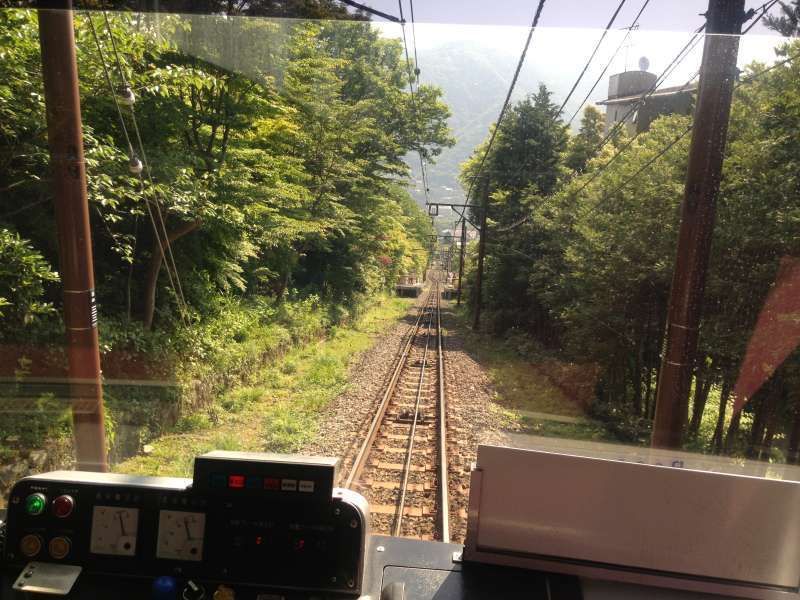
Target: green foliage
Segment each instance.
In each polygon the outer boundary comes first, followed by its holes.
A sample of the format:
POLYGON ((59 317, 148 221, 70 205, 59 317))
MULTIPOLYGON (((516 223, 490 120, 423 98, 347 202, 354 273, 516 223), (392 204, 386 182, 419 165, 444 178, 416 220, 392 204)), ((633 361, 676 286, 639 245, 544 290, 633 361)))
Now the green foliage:
POLYGON ((569 140, 567 153, 564 159, 565 166, 573 172, 581 173, 585 171, 588 161, 594 157, 598 148, 604 137, 604 116, 595 106, 587 106, 584 110, 579 133, 569 140))
MULTIPOLYGON (((173 332, 180 321, 177 304, 185 296, 193 321, 216 317, 219 295, 284 299, 293 291, 341 304, 357 304, 360 298, 391 286, 400 272, 426 263, 424 214, 411 200, 402 180, 409 174, 403 157, 414 150, 431 159, 452 142, 446 124, 449 113, 438 89, 422 86, 414 104, 407 90, 407 74, 399 41, 383 39, 368 23, 235 21, 214 16, 149 18, 133 13, 112 14, 108 29, 102 16, 90 12, 75 17, 88 180, 93 226, 98 301, 104 317, 120 322, 142 321, 145 328, 173 332), (136 92, 135 114, 149 166, 143 187, 127 170, 128 145, 104 76, 104 63, 117 82, 122 74, 136 92), (262 60, 247 60, 230 43, 233 36, 243 39, 262 60), (164 272, 173 255, 181 290, 164 272), (166 233, 172 248, 164 261, 160 240, 166 233), (120 57, 122 73, 113 60, 112 36, 120 57)), ((6 10, 0 17, 0 129, 0 190, 12 196, 20 210, 4 213, 2 227, 19 232, 48 263, 57 264, 45 128, 37 26, 32 11, 6 10)), ((140 155, 131 112, 123 107, 123 117, 136 153, 140 155)), ((54 308, 60 308, 58 294, 53 294, 54 308)))
POLYGON ((779 1, 781 12, 779 15, 766 15, 765 22, 767 27, 774 30, 787 37, 796 37, 800 36, 800 0, 794 0, 790 2, 779 1))
MULTIPOLYGON (((502 163, 491 162, 489 218, 485 283, 485 320, 495 332, 522 331, 535 339, 545 353, 563 362, 593 365, 597 372, 589 414, 603 425, 613 439, 648 444, 655 407, 655 394, 687 166, 690 116, 661 116, 607 167, 610 158, 631 139, 623 135, 593 156, 601 134, 599 113, 590 108, 584 115, 580 133, 568 141, 565 154, 553 155, 555 123, 548 129, 546 119, 537 116, 536 104, 547 114, 542 91, 537 102, 521 103, 517 116, 501 126, 497 140, 505 155, 502 163), (510 177, 500 170, 501 163, 511 170, 510 177), (538 149, 526 155, 521 148, 538 149)), ((800 137, 800 67, 794 60, 748 82, 750 76, 763 70, 764 65, 750 65, 734 98, 703 307, 698 360, 694 372, 690 414, 686 414, 688 448, 774 460, 797 460, 799 411, 800 356, 795 351, 747 405, 740 421, 731 422, 730 397, 749 339, 782 260, 800 254, 797 229, 800 218, 800 137)), ((779 57, 799 53, 795 41, 779 51, 779 57)), ((474 159, 463 167, 464 184, 476 168, 474 159)))
MULTIPOLYGON (((53 313, 52 304, 43 301, 46 283, 58 281, 58 274, 52 271, 49 265, 38 252, 34 250, 30 243, 8 230, 0 227, 0 322, 11 335, 38 318, 53 313)), ((0 339, 6 336, 0 331, 0 339)))
MULTIPOLYGON (((109 13, 109 22, 98 12, 75 13, 75 28, 103 372, 109 379, 146 378, 154 385, 130 386, 115 382, 105 387, 109 435, 121 449, 115 459, 172 428, 198 435, 227 414, 244 414, 268 389, 262 386, 231 392, 292 348, 326 336, 334 325, 354 322, 367 300, 393 286, 400 272, 424 269, 431 226, 408 192, 407 153, 419 152, 432 161, 452 139, 447 128, 448 110, 438 89, 423 85, 412 104, 401 43, 383 38, 369 23, 232 19, 218 13, 273 14, 339 18, 347 13, 338 4, 326 2, 261 2, 238 7, 220 5, 213 16, 150 16, 129 12, 109 13), (122 123, 104 74, 107 67, 114 86, 125 78, 137 96, 133 110, 122 106, 122 123), (129 173, 130 152, 148 161, 143 181, 129 173), (186 301, 185 319, 178 308, 186 301)), ((62 338, 60 291, 51 265, 59 264, 36 13, 31 10, 0 10, 0 275, 0 340, 44 346, 62 338)), ((321 358, 307 374, 315 389, 342 386, 340 359, 321 358)), ((62 430, 63 412, 46 412, 31 434, 37 439, 62 430)), ((298 362, 291 359, 276 376, 294 378, 298 362)), ((50 364, 33 364, 25 372, 44 372, 50 364)), ((25 426, 23 417, 9 424, 11 432, 25 426)))

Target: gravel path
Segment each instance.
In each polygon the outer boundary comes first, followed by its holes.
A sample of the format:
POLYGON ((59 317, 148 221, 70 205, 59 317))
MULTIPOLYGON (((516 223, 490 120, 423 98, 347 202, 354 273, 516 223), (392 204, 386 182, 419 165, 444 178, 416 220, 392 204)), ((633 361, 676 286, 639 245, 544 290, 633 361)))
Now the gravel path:
POLYGON ((449 302, 442 302, 442 327, 444 331, 446 393, 448 420, 448 460, 450 467, 449 481, 451 536, 453 542, 463 543, 466 532, 466 523, 471 465, 476 461, 477 445, 482 444, 508 444, 508 438, 504 432, 510 425, 492 399, 495 393, 488 374, 476 361, 465 347, 465 339, 461 332, 462 323, 456 319, 449 302))
MULTIPOLYGON (((448 302, 442 301, 442 326, 444 335, 446 395, 448 406, 448 446, 451 535, 452 541, 463 543, 466 530, 466 510, 468 502, 470 468, 476 457, 477 446, 481 443, 508 443, 508 438, 504 432, 510 425, 492 400, 494 392, 488 375, 464 347, 464 338, 460 333, 461 323, 453 314, 448 302)), ((391 371, 410 327, 416 319, 417 309, 413 306, 398 323, 376 338, 374 345, 358 357, 350 368, 348 389, 334 400, 321 415, 317 435, 302 451, 307 454, 343 457, 340 477, 346 476, 363 435, 391 375, 391 371)))
POLYGON ((415 321, 418 310, 416 304, 411 307, 400 321, 385 332, 377 336, 373 345, 370 349, 360 354, 350 367, 348 375, 349 384, 346 390, 331 402, 321 414, 317 433, 314 439, 302 449, 300 453, 321 456, 337 456, 343 458, 339 476, 346 477, 364 431, 372 417, 375 409, 390 378, 396 359, 409 332, 415 321))

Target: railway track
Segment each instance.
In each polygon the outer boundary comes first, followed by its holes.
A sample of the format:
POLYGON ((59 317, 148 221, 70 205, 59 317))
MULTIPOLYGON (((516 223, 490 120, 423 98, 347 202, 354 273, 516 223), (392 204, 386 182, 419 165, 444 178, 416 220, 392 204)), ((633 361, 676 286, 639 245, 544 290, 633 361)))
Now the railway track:
POLYGON ((363 494, 370 503, 372 527, 377 533, 446 541, 450 540, 447 461, 447 433, 443 354, 440 315, 440 290, 438 278, 434 275, 416 319, 396 360, 392 374, 353 461, 344 485, 363 494))

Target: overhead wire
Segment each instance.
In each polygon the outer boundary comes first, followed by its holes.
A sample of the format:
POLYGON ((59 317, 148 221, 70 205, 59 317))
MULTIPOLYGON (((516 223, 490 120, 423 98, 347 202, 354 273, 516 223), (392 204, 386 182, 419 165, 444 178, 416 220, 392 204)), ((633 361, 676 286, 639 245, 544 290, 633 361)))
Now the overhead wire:
MULTIPOLYGON (((522 67, 524 63, 532 38, 534 32, 538 25, 544 5, 547 0, 539 0, 535 13, 530 26, 528 34, 519 59, 502 107, 497 120, 493 129, 485 151, 478 167, 476 175, 471 179, 466 196, 465 205, 469 205, 475 183, 479 177, 492 146, 503 119, 507 110, 522 67)), ((462 228, 466 226, 466 207, 459 213, 458 209, 453 208, 454 212, 459 215, 459 220, 462 224, 462 228)))
POLYGON ((628 27, 625 35, 620 43, 614 51, 599 75, 575 111, 570 118, 567 124, 571 125, 575 118, 580 112, 588 100, 623 47, 635 29, 638 28, 638 21, 651 0, 645 0, 634 19, 628 27))
POLYGON ((587 71, 595 57, 599 49, 606 37, 609 31, 627 0, 621 0, 602 33, 593 50, 569 92, 562 103, 553 119, 553 122, 557 121, 587 71))
MULTIPOLYGON (((593 181, 625 152, 631 147, 634 142, 641 134, 645 130, 638 130, 620 147, 616 151, 611 158, 594 172, 593 174, 578 191, 579 192, 586 187, 593 181)), ((697 70, 689 79, 686 83, 677 90, 679 92, 686 91, 699 74, 697 70)))
MULTIPOLYGON (((617 186, 610 192, 603 194, 602 200, 607 199, 623 189, 640 175, 648 169, 681 140, 693 130, 694 123, 690 123, 678 136, 673 139, 641 167, 617 186)), ((734 87, 734 91, 753 82, 767 73, 781 66, 789 63, 800 57, 800 52, 780 61, 738 82, 734 87)), ((574 193, 578 193, 584 188, 581 188, 574 193)), ((597 205, 590 211, 593 212, 597 205)))
MULTIPOLYGON (((138 177, 141 192, 153 229, 160 251, 164 260, 169 281, 175 295, 182 321, 188 324, 188 308, 181 288, 179 274, 174 259, 162 215, 158 206, 158 200, 154 202, 157 212, 154 214, 144 183, 144 179, 139 172, 138 177), (163 241, 156 221, 155 214, 157 214, 164 236, 163 241)), ((109 71, 92 16, 89 16, 89 21, 103 69, 104 75, 115 105, 120 121, 122 131, 129 149, 131 159, 137 158, 109 71)), ((128 84, 107 14, 103 11, 108 36, 111 41, 118 73, 124 87, 128 88, 128 84)), ((155 186, 149 168, 132 105, 130 111, 131 119, 135 129, 142 157, 151 186, 155 191, 155 186)))
POLYGON ((400 22, 400 19, 394 16, 389 14, 373 8, 356 1, 352 0, 339 0, 343 3, 377 16, 379 16, 393 22, 400 22))
MULTIPOLYGON (((188 306, 183 292, 179 273, 168 234, 166 228, 165 219, 162 214, 159 201, 156 199, 153 203, 160 227, 163 234, 163 240, 157 235, 162 254, 166 264, 169 275, 170 263, 174 274, 175 283, 173 290, 180 299, 179 307, 182 303, 183 319, 188 323, 189 315, 188 306), (166 246, 166 253, 163 251, 166 246)), ((146 154, 134 107, 131 104, 130 109, 131 122, 136 136, 141 159, 146 175, 154 194, 157 190, 146 154)), ((103 14, 109 39, 111 43, 120 78, 126 88, 130 89, 122 65, 115 38, 108 17, 108 13, 104 9, 103 14)), ((144 183, 143 179, 139 173, 140 185, 144 194, 144 183)), ((149 213, 150 211, 150 203, 144 195, 149 213)))
POLYGON ((699 36, 706 29, 706 23, 694 30, 693 35, 651 85, 618 121, 593 150, 595 152, 599 151, 603 147, 624 127, 627 121, 628 117, 632 116, 658 89, 699 43, 703 38, 699 36))
MULTIPOLYGON (((653 85, 637 102, 615 125, 618 131, 623 126, 628 116, 635 110, 643 104, 646 99, 654 94, 658 88, 680 64, 699 42, 702 38, 697 36, 705 29, 705 24, 696 30, 690 40, 661 74, 653 85)), ((595 171, 592 175, 575 193, 579 193, 596 179, 623 153, 630 147, 642 131, 637 131, 607 162, 595 171)), ((757 9, 751 9, 747 14, 747 20, 751 19, 760 11, 760 16, 744 30, 741 35, 744 35, 752 29, 779 0, 770 0, 757 9)), ((595 152, 602 148, 607 141, 613 134, 614 127, 594 150, 595 152)), ((688 88, 692 81, 700 74, 698 70, 678 91, 682 91, 688 88)), ((683 138, 692 129, 691 128, 679 137, 683 138)), ((675 140, 670 147, 679 141, 675 140)))
POLYGON ((780 1, 778 0, 769 0, 763 4, 758 8, 753 10, 753 16, 760 11, 761 12, 760 16, 751 23, 747 28, 743 30, 742 35, 747 33, 760 22, 763 17, 780 1))
MULTIPOLYGON (((417 128, 419 128, 420 122, 420 114, 418 102, 416 96, 419 90, 414 88, 414 81, 418 82, 418 78, 420 72, 416 57, 417 55, 415 30, 411 31, 414 33, 414 47, 413 51, 415 58, 415 62, 414 69, 412 69, 405 27, 406 23, 403 9, 402 0, 398 0, 398 4, 402 36, 407 73, 409 80, 408 84, 412 105, 416 119, 415 123, 417 128)), ((429 189, 425 165, 422 151, 418 150, 423 188, 426 204, 429 204, 429 189)), ((413 9, 412 11, 412 24, 413 22, 413 9)))

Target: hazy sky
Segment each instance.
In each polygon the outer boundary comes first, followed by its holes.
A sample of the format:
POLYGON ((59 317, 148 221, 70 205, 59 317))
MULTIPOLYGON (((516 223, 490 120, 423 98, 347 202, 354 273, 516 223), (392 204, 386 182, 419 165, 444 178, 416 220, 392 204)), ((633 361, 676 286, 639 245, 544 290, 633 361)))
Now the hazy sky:
MULTIPOLYGON (((416 0, 414 5, 416 21, 416 41, 423 82, 438 84, 426 79, 425 63, 426 51, 450 43, 476 48, 484 47, 511 58, 510 62, 498 67, 508 71, 509 81, 513 71, 513 65, 523 46, 536 0, 416 0)), ((555 100, 567 91, 592 51, 619 0, 549 0, 546 4, 524 66, 523 79, 545 82, 554 93, 555 100)), ((690 33, 705 21, 701 15, 707 6, 707 0, 650 0, 640 20, 640 26, 611 64, 607 74, 638 68, 639 57, 648 57, 651 72, 660 74, 690 38, 690 33)), ((576 94, 581 99, 626 34, 616 26, 629 25, 642 5, 643 0, 627 0, 614 26, 607 36, 576 94)), ((755 60, 767 63, 774 61, 774 47, 785 41, 760 23, 740 42, 739 65, 743 67, 755 60)), ((667 79, 665 85, 681 85, 694 76, 699 68, 703 45, 701 40, 667 79)), ((375 17, 374 23, 386 36, 401 37, 401 26, 375 17)), ((399 14, 397 0, 367 0, 370 6, 394 15, 399 14)), ((592 94, 591 101, 601 100, 606 95, 605 82, 592 94)), ((402 0, 406 19, 409 19, 409 0, 402 0)), ((747 5, 760 6, 761 0, 747 0, 747 5)), ((411 44, 412 28, 407 24, 406 33, 411 44)))
MULTIPOLYGON (((498 78, 483 82, 476 73, 464 72, 463 79, 478 88, 489 85, 506 90, 528 31, 537 0, 462 0, 458 2, 439 0, 415 0, 416 39, 422 82, 441 86, 448 97, 453 80, 449 78, 439 80, 436 61, 447 60, 437 48, 447 47, 449 52, 462 54, 461 65, 477 52, 492 56, 498 78)), ((538 83, 545 83, 553 95, 553 102, 561 103, 591 53, 619 0, 548 0, 527 56, 514 97, 514 101, 535 90, 538 83)), ((640 29, 634 32, 622 51, 617 54, 601 82, 590 96, 589 103, 595 103, 607 96, 608 75, 622 71, 638 69, 639 59, 644 56, 649 59, 649 71, 660 74, 691 38, 691 32, 705 21, 701 15, 707 7, 707 0, 651 0, 639 21, 640 29)), ((645 0, 628 0, 575 93, 565 108, 563 118, 569 119, 626 35, 622 28, 629 25, 645 0)), ((740 41, 739 62, 740 68, 756 60, 768 64, 775 60, 774 48, 786 40, 759 23, 740 41)), ((697 44, 666 80, 664 86, 684 84, 695 78, 701 61, 703 44, 700 38, 697 44)), ((401 26, 374 16, 373 23, 386 37, 402 37, 401 26)), ((397 0, 367 0, 370 6, 393 15, 399 15, 397 0)), ((446 150, 442 157, 453 153, 462 161, 476 141, 459 139, 456 147, 446 150)), ((491 111, 473 116, 487 130, 500 106, 491 111)), ((438 165, 430 165, 429 171, 435 174, 453 163, 441 160, 438 165)), ((458 188, 454 174, 441 172, 451 180, 447 187, 458 188)), ((410 21, 409 0, 402 0, 406 19, 410 21)), ((762 0, 747 0, 747 6, 759 7, 762 0)), ((406 25, 406 33, 411 47, 412 31, 410 25, 406 25)), ((416 179, 420 179, 413 159, 409 160, 416 179)), ((417 183, 416 197, 421 197, 421 185, 417 183)), ((580 123, 576 117, 573 128, 580 123)))
MULTIPOLYGON (((415 0, 414 13, 417 22, 486 25, 530 25, 538 1, 533 0, 415 0)), ((620 0, 547 0, 539 25, 550 27, 604 28, 620 0)), ((700 14, 707 10, 708 0, 651 0, 640 20, 641 28, 648 30, 658 30, 689 31, 704 23, 700 14)), ((615 27, 625 27, 629 25, 645 0, 627 0, 615 22, 615 27)), ((363 0, 362 3, 395 16, 399 15, 398 0, 363 0)), ((410 21, 409 0, 403 0, 403 8, 406 19, 410 21)), ((762 0, 747 0, 746 6, 755 8, 762 4, 762 0)), ((757 25, 753 32, 765 32, 763 25, 757 25)))

